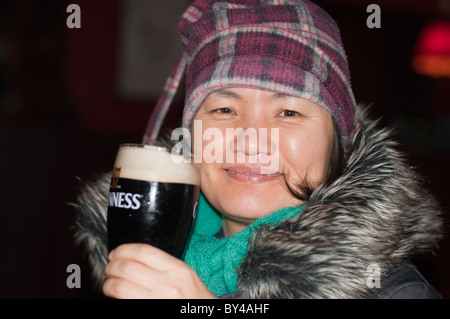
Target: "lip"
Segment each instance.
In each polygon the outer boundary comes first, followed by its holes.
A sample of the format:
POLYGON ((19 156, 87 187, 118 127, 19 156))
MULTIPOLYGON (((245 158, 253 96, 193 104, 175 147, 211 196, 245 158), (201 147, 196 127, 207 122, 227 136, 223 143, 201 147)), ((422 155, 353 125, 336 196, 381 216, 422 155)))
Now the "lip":
POLYGON ((238 166, 234 166, 230 167, 223 168, 229 177, 240 182, 260 183, 265 182, 272 181, 280 178, 284 174, 277 172, 266 174, 261 173, 262 167, 238 166))

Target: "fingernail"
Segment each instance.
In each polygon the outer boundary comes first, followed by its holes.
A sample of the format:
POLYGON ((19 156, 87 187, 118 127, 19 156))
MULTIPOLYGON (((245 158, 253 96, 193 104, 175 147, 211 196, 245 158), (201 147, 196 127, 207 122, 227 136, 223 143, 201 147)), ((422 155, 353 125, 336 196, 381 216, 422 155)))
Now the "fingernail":
POLYGON ((111 260, 114 258, 115 254, 115 250, 112 250, 108 255, 108 259, 111 260))

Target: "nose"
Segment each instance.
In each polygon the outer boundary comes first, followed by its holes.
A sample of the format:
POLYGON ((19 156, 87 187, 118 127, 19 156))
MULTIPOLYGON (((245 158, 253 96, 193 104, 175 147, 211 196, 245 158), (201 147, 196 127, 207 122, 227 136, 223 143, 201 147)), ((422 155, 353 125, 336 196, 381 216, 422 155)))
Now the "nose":
POLYGON ((250 127, 245 129, 242 128, 238 128, 235 130, 236 134, 232 144, 232 148, 233 152, 239 152, 244 154, 248 156, 256 155, 258 152, 258 136, 257 131, 254 127, 250 127))
POLYGON ((278 130, 277 128, 263 127, 241 127, 237 128, 234 128, 227 132, 227 137, 232 136, 232 138, 227 138, 229 142, 229 146, 232 153, 238 156, 244 156, 249 158, 249 162, 260 162, 270 156, 276 151, 277 147, 276 143, 278 130))

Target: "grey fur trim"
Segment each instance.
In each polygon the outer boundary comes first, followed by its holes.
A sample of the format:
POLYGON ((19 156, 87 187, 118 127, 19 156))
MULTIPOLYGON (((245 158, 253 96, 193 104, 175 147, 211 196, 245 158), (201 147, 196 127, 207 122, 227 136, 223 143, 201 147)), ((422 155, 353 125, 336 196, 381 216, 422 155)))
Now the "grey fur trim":
POLYGON ((104 277, 103 270, 106 265, 108 252, 107 243, 107 210, 109 189, 112 173, 103 173, 93 180, 85 182, 82 187, 82 191, 77 198, 76 203, 72 204, 77 210, 78 214, 76 225, 76 243, 83 246, 87 254, 87 258, 88 262, 92 268, 92 276, 96 284, 96 288, 100 288, 104 281, 104 277))
POLYGON ((249 291, 252 298, 358 298, 370 296, 372 292, 366 283, 368 277, 367 268, 374 263, 380 267, 382 278, 387 275, 397 266, 413 255, 427 252, 435 247, 442 234, 442 221, 439 208, 432 195, 427 192, 419 177, 405 161, 401 153, 395 149, 395 143, 391 141, 389 131, 375 129, 376 123, 367 119, 366 110, 360 109, 357 113, 361 126, 353 141, 351 154, 343 176, 326 188, 317 188, 312 195, 305 210, 298 216, 275 227, 267 227, 256 231, 247 255, 241 266, 238 285, 239 289, 249 291))

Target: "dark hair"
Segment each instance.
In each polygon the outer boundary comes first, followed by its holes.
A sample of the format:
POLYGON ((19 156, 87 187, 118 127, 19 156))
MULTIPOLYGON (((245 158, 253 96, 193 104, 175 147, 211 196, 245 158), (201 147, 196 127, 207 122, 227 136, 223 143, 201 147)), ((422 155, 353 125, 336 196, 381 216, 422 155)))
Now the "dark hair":
MULTIPOLYGON (((332 184, 336 179, 340 177, 343 173, 347 163, 347 159, 340 132, 334 118, 332 116, 332 120, 334 131, 334 139, 332 149, 330 156, 328 170, 326 175, 320 186, 328 186, 332 184)), ((310 197, 315 189, 309 182, 307 176, 304 176, 300 182, 294 187, 287 182, 286 177, 284 177, 286 186, 289 191, 293 196, 302 201, 308 201, 310 197)))

